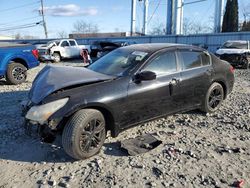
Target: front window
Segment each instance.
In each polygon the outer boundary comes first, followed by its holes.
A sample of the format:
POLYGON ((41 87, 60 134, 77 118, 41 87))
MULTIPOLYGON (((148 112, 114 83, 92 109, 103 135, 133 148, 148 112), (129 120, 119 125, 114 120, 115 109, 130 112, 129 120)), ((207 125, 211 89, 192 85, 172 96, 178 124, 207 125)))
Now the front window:
POLYGON ((166 52, 158 56, 154 59, 153 59, 151 63, 146 66, 143 70, 144 71, 150 71, 154 72, 158 75, 160 75, 162 74, 176 72, 177 70, 176 58, 174 50, 170 52, 166 52))
POLYGON ((120 76, 124 74, 126 71, 130 70, 135 67, 139 63, 145 60, 148 53, 141 51, 137 51, 129 49, 116 49, 118 50, 113 51, 99 59, 88 67, 91 70, 105 74, 110 75, 116 76, 120 76))
POLYGON ((61 44, 61 47, 69 46, 69 43, 67 41, 63 41, 61 44))
POLYGON ((248 49, 248 47, 247 42, 226 42, 226 44, 225 42, 221 48, 231 48, 234 49, 232 48, 237 49, 248 49))

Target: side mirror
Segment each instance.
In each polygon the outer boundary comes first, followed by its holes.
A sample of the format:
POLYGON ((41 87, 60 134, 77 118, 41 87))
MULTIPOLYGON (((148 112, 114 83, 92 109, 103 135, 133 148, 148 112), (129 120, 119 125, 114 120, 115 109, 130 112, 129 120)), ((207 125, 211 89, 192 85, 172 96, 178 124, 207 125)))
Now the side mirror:
POLYGON ((140 83, 142 81, 148 81, 156 79, 156 74, 154 72, 150 71, 144 71, 139 73, 134 76, 134 82, 136 83, 140 83))

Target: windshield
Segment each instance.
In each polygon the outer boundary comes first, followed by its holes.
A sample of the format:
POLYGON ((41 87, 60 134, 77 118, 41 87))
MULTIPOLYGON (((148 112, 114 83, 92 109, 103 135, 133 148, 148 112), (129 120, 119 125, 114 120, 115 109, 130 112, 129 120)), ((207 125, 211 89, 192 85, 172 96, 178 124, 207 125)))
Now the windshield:
POLYGON ((229 48, 244 49, 248 49, 248 47, 247 42, 226 42, 226 44, 225 42, 221 48, 229 48))
POLYGON ((117 76, 122 76, 126 71, 130 70, 136 66, 139 62, 143 61, 148 53, 140 51, 137 51, 129 49, 123 48, 121 48, 114 51, 113 51, 99 59, 88 67, 90 69, 94 71, 108 75, 117 76))

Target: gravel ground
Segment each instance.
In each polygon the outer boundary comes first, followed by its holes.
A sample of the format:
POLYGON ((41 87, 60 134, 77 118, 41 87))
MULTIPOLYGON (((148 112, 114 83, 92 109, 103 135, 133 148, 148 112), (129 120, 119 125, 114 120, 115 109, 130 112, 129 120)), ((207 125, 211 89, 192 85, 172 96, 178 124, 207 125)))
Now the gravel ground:
MULTIPOLYGON (((237 181, 243 180, 243 187, 250 187, 250 71, 244 70, 236 70, 236 81, 234 90, 217 113, 211 114, 205 114, 195 111, 166 117, 131 129, 122 133, 116 138, 108 137, 100 153, 90 159, 79 161, 74 161, 65 154, 61 146, 59 137, 54 144, 44 144, 37 139, 25 135, 23 129, 19 102, 26 99, 28 91, 35 76, 45 65, 41 65, 40 67, 30 70, 27 82, 18 86, 5 85, 4 81, 0 82, 0 116, 1 120, 0 127, 0 188, 11 187, 113 187, 222 187, 237 186, 237 181), (145 133, 151 133, 164 143, 147 153, 135 156, 129 156, 119 148, 119 141, 137 136, 145 133)), ((79 64, 69 64, 77 67, 79 64)))

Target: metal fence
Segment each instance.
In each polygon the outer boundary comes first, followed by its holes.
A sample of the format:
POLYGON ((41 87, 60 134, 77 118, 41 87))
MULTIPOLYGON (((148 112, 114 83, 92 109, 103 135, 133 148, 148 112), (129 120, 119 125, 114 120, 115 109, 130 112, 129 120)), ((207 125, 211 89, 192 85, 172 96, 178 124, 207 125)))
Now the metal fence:
MULTIPOLYGON (((190 44, 195 45, 206 46, 207 47, 209 51, 215 52, 218 47, 222 45, 225 41, 230 40, 250 40, 250 32, 233 32, 231 33, 226 33, 210 34, 206 34, 184 35, 174 35, 152 36, 144 36, 130 37, 126 37, 94 38, 78 38, 76 39, 79 44, 90 44, 94 41, 102 40, 122 40, 133 41, 137 43, 175 43, 190 44)), ((14 40, 14 42, 46 42, 54 39, 33 39, 31 40, 14 40)), ((1 41, 9 42, 13 42, 13 40, 3 40, 1 41)))

